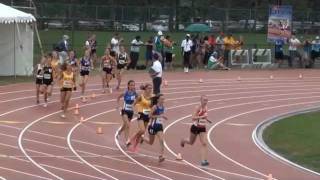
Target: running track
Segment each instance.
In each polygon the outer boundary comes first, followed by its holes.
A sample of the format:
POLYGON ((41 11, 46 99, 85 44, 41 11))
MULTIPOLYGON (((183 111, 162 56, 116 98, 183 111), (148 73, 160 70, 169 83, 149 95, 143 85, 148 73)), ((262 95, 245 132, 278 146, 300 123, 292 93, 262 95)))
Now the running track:
MULTIPOLYGON (((34 87, 33 83, 27 83, 4 86, 0 86, 0 180, 47 180, 51 179, 82 180, 93 179, 97 180, 110 179, 140 180, 177 179, 197 179, 201 180, 218 179, 236 180, 249 179, 258 180, 267 179, 267 175, 272 173, 275 178, 281 180, 311 180, 320 179, 317 175, 293 167, 271 157, 259 149, 253 141, 252 134, 256 126, 261 122, 271 117, 320 105, 320 77, 317 70, 281 70, 277 71, 240 71, 218 72, 166 73, 165 77, 168 81, 168 86, 162 89, 166 99, 167 115, 170 120, 165 122, 166 161, 160 164, 157 162, 158 142, 151 146, 144 144, 140 146, 138 153, 127 152, 123 145, 123 137, 116 141, 115 136, 121 122, 119 114, 115 109, 115 99, 119 93, 107 94, 101 94, 99 77, 91 78, 89 82, 88 95, 95 93, 96 97, 85 103, 80 103, 78 91, 72 97, 70 113, 64 121, 59 116, 59 93, 57 88, 47 108, 35 104, 34 87), (199 141, 193 146, 179 147, 180 139, 189 135, 190 121, 190 116, 195 106, 199 101, 199 94, 206 94, 209 98, 209 117, 214 123, 207 125, 209 157, 210 166, 206 168, 199 168, 200 155, 198 149, 199 141), (80 116, 73 115, 73 108, 77 102, 80 106, 80 116), (176 161, 174 156, 180 152, 184 157, 184 161, 176 161), (96 134, 96 130, 99 125, 104 130, 102 135, 96 134), (298 79, 299 73, 303 73, 303 79, 298 79), (81 115, 85 122, 79 123, 81 115), (203 84, 198 82, 200 78, 204 80, 203 84), (273 80, 269 78, 271 74, 275 76, 273 80)), ((130 78, 135 80, 138 88, 140 83, 150 81, 149 76, 143 73, 131 73, 130 78)), ((136 130, 136 121, 132 122, 132 131, 136 130)), ((127 74, 124 83, 129 79, 127 74)))

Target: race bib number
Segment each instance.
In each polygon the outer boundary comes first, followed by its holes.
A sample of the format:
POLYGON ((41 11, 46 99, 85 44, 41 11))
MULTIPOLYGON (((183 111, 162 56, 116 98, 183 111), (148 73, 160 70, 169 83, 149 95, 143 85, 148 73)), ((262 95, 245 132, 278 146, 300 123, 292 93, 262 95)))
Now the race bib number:
POLYGON ((119 60, 119 64, 125 64, 127 62, 124 60, 119 60))
POLYGON ((129 111, 133 110, 133 108, 132 104, 125 104, 124 109, 127 110, 131 110, 129 111))
POLYGON ((44 79, 51 79, 51 74, 44 74, 44 79))
POLYGON ((72 88, 73 83, 70 81, 63 81, 63 87, 68 88, 72 88))
POLYGON ((148 115, 150 114, 150 109, 143 109, 143 114, 148 115))
POLYGON ((37 75, 35 76, 39 79, 43 78, 43 75, 37 75))

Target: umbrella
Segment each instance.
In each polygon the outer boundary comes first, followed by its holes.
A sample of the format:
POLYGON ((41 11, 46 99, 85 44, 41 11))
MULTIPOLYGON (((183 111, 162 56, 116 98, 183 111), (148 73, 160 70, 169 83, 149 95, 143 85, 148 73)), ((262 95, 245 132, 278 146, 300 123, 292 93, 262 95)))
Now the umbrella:
POLYGON ((210 32, 211 30, 211 28, 205 24, 201 24, 197 23, 196 24, 192 24, 188 26, 185 30, 185 31, 192 32, 210 32))

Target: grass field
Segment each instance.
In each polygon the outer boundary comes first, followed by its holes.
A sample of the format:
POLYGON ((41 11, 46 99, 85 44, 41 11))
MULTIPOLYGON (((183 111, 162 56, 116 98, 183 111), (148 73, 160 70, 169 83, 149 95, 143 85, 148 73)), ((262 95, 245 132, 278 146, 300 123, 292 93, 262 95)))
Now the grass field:
POLYGON ((274 123, 269 127, 265 131, 263 135, 263 139, 269 147, 286 158, 303 166, 314 170, 320 173, 320 123, 319 119, 320 115, 320 112, 312 112, 314 113, 303 114, 287 118, 274 123))

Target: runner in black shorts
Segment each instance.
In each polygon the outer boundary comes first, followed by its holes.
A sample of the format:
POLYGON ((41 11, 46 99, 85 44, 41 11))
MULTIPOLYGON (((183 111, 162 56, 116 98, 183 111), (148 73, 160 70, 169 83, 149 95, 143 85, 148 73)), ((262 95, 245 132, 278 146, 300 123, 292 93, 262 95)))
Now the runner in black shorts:
POLYGON ((133 80, 129 80, 127 86, 128 84, 127 90, 123 93, 119 95, 117 99, 118 105, 117 109, 119 110, 120 106, 119 101, 120 103, 120 98, 124 97, 123 98, 124 100, 123 107, 120 113, 122 117, 123 123, 120 129, 117 134, 117 138, 124 130, 125 139, 126 143, 129 143, 129 137, 130 125, 130 121, 132 120, 134 112, 133 109, 133 104, 137 97, 137 94, 135 90, 135 83, 133 80))
POLYGON ((119 90, 120 88, 122 77, 122 75, 124 71, 124 69, 126 69, 128 64, 130 64, 130 59, 128 55, 125 51, 125 50, 124 46, 120 46, 120 51, 118 55, 117 56, 117 66, 116 77, 118 81, 118 83, 116 89, 119 90))
POLYGON ((207 166, 210 164, 207 160, 207 151, 206 132, 206 123, 208 122, 212 122, 208 120, 207 109, 208 98, 204 95, 202 95, 200 99, 200 105, 197 106, 195 112, 192 117, 193 125, 191 126, 190 133, 190 137, 185 139, 181 139, 181 145, 183 148, 185 144, 188 144, 193 145, 197 137, 198 136, 199 136, 201 144, 201 165, 203 166, 207 166))
POLYGON ((169 119, 165 116, 164 115, 165 108, 164 107, 164 97, 161 93, 153 98, 153 106, 150 114, 151 122, 148 128, 149 138, 150 139, 146 139, 144 136, 143 139, 144 141, 151 145, 154 143, 155 137, 156 135, 159 140, 160 145, 160 149, 159 162, 161 162, 165 160, 164 156, 163 158, 164 153, 164 149, 163 130, 162 119, 168 120, 169 119))
POLYGON ((67 109, 68 109, 69 103, 72 93, 72 89, 76 88, 75 87, 75 75, 70 64, 66 64, 66 63, 61 66, 62 71, 60 75, 60 80, 62 84, 61 87, 61 108, 62 112, 61 117, 64 118, 66 117, 67 109))
POLYGON ((116 65, 117 62, 116 62, 115 58, 110 55, 110 49, 107 48, 105 51, 105 55, 101 58, 102 74, 101 76, 102 78, 102 93, 105 93, 105 89, 108 88, 109 88, 109 92, 112 93, 112 89, 109 85, 110 82, 112 78, 113 69, 116 65))
POLYGON ((85 53, 84 57, 81 58, 80 63, 80 84, 81 88, 82 102, 86 102, 85 93, 86 84, 87 84, 89 76, 90 70, 93 69, 93 62, 90 57, 90 50, 86 50, 85 53))
POLYGON ((36 66, 34 73, 35 71, 36 83, 36 103, 38 104, 40 103, 39 98, 41 92, 42 94, 42 90, 41 87, 43 83, 43 67, 46 61, 46 57, 44 55, 41 59, 41 60, 40 64, 37 64, 37 68, 36 66))
POLYGON ((45 102, 43 106, 46 107, 47 107, 48 90, 48 88, 52 86, 53 78, 53 68, 51 66, 51 59, 47 58, 43 68, 43 86, 44 100, 45 102))

